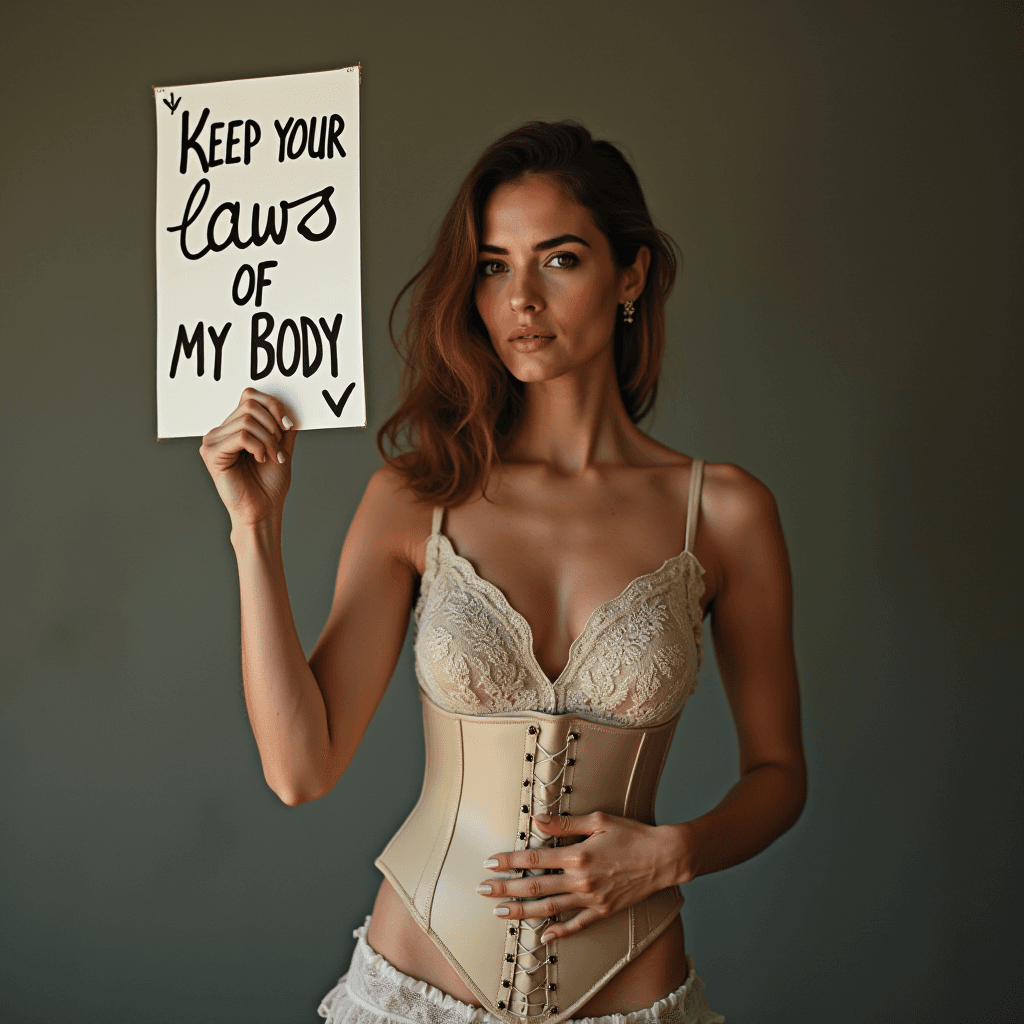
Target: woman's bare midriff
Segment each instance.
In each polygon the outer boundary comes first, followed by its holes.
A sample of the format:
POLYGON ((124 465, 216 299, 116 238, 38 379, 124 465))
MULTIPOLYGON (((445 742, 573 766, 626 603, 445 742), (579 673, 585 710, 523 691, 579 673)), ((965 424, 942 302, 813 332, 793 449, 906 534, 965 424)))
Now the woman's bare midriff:
MULTIPOLYGON (((427 983, 472 1006, 480 1006, 479 1001, 463 982, 434 943, 419 926, 389 882, 384 880, 377 895, 366 940, 371 947, 401 972, 427 983)), ((615 1013, 628 1013, 648 1007, 685 983, 688 969, 685 956, 684 936, 681 918, 677 915, 670 926, 633 961, 627 965, 575 1013, 574 1017, 599 1016, 615 1013)))

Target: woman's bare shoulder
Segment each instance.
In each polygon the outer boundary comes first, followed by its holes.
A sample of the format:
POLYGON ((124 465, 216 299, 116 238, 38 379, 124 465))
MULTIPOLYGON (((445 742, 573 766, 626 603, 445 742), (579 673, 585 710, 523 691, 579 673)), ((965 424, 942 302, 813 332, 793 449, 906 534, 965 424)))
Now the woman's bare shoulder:
POLYGON ((729 533, 741 531, 755 523, 778 515, 773 494, 765 483, 748 471, 733 463, 709 463, 705 464, 702 494, 702 507, 709 519, 713 519, 717 529, 729 533))
POLYGON ((765 483, 748 471, 732 463, 706 463, 701 504, 702 523, 705 539, 715 552, 716 559, 723 568, 758 565, 771 550, 784 547, 781 524, 775 497, 765 483))
POLYGON ((395 555, 415 567, 417 572, 422 573, 425 541, 431 531, 432 507, 423 501, 414 493, 400 467, 386 462, 370 478, 360 504, 359 517, 380 543, 393 551, 395 555))

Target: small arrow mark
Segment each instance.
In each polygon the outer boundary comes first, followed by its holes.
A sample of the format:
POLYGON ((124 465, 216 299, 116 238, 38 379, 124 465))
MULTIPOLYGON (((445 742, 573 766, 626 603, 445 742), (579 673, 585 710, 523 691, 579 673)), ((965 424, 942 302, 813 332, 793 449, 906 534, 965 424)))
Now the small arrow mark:
POLYGON ((170 95, 170 100, 164 98, 163 102, 168 106, 172 114, 173 115, 181 101, 180 95, 176 101, 173 92, 170 95))
POLYGON ((336 417, 340 417, 342 412, 349 397, 355 386, 355 382, 351 382, 347 387, 337 402, 334 401, 328 391, 325 389, 321 392, 324 398, 336 417))

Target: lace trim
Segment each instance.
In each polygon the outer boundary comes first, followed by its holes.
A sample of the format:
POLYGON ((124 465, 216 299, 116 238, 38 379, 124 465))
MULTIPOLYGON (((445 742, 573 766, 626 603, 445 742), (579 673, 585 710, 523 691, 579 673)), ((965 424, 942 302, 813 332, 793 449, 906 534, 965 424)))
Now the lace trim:
POLYGON ((418 625, 428 596, 439 566, 440 560, 436 539, 441 534, 431 534, 428 538, 426 546, 424 572, 420 580, 419 591, 414 611, 414 621, 418 625))
MULTIPOLYGON (((324 997, 317 1012, 331 1024, 340 1024, 344 1017, 344 1001, 348 999, 370 1012, 400 1024, 422 1024, 422 1021, 376 1004, 353 991, 354 986, 348 981, 354 972, 358 975, 361 970, 367 970, 372 981, 383 980, 399 989, 414 993, 429 1005, 440 1009, 469 1024, 504 1024, 483 1007, 475 1007, 461 1001, 424 981, 412 978, 396 968, 368 944, 365 937, 371 918, 367 916, 363 925, 352 932, 357 941, 350 970, 324 997)), ((696 974, 692 958, 687 957, 688 975, 683 985, 649 1007, 625 1014, 617 1013, 595 1017, 571 1018, 580 1024, 642 1024, 668 1015, 677 1008, 687 1012, 687 1019, 704 1024, 725 1024, 725 1018, 711 1011, 700 996, 705 984, 696 974)))
MULTIPOLYGON (((667 559, 656 569, 633 579, 619 594, 599 605, 592 611, 581 633, 570 647, 570 654, 565 668, 556 680, 547 682, 556 684, 566 673, 572 662, 573 648, 584 646, 584 640, 589 634, 602 627, 610 613, 640 588, 667 572, 671 573, 682 562, 690 567, 683 571, 688 593, 688 608, 700 654, 703 617, 701 613, 700 600, 705 590, 703 576, 706 571, 691 550, 685 550, 667 559)), ((528 620, 512 606, 503 592, 487 579, 479 575, 471 562, 456 552, 448 537, 444 533, 431 534, 427 542, 427 563, 422 579, 417 611, 417 623, 424 600, 443 561, 454 562, 463 569, 462 577, 471 579, 474 586, 487 594, 514 619, 532 652, 533 646, 533 634, 528 620)))
POLYGON ((416 608, 415 667, 422 688, 441 706, 460 713, 475 714, 528 710, 576 714, 629 727, 663 724, 679 712, 695 689, 703 654, 703 568, 689 549, 667 559, 660 567, 631 581, 621 593, 595 608, 570 648, 565 666, 553 682, 536 661, 531 625, 494 584, 479 575, 470 561, 457 553, 445 534, 430 534, 416 608))
POLYGON ((695 691, 697 683, 697 674, 702 664, 703 648, 703 614, 700 602, 705 592, 706 588, 703 578, 706 570, 691 552, 686 552, 692 554, 685 571, 688 602, 688 609, 693 629, 697 657, 691 694, 695 691))

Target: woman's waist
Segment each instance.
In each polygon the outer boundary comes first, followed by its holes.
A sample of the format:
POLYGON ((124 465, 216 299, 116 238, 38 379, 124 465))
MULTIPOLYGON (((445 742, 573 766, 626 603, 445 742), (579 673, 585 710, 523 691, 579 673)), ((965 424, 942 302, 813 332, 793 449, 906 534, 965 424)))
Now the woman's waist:
MULTIPOLYGON (((388 880, 384 879, 379 890, 365 937, 370 947, 400 972, 428 985, 472 1007, 480 1007, 482 1003, 447 960, 437 946, 408 910, 403 900, 388 880)), ((632 1013, 650 1006, 685 983, 689 971, 681 916, 677 915, 655 940, 575 1011, 574 1017, 632 1013)))
POLYGON ((552 843, 534 825, 535 813, 581 816, 599 811, 653 824, 655 794, 676 721, 648 729, 621 729, 574 717, 530 713, 480 717, 444 712, 423 695, 426 760, 423 786, 418 802, 376 863, 409 899, 418 916, 426 923, 458 906, 479 883, 484 861, 496 855, 552 843))
POLYGON ((574 936, 546 945, 540 942, 545 923, 522 921, 519 926, 492 916, 490 903, 476 894, 485 861, 497 854, 548 845, 553 841, 532 826, 535 813, 581 814, 597 811, 653 822, 654 797, 675 723, 648 729, 622 729, 570 716, 552 716, 534 712, 481 718, 444 712, 425 699, 426 771, 420 801, 376 862, 417 924, 477 998, 492 1013, 511 1022, 538 1015, 555 1024, 582 1005, 668 928, 682 901, 677 886, 663 890, 574 936))
POLYGON ((421 690, 424 718, 426 765, 421 801, 436 815, 442 802, 454 817, 453 827, 466 827, 493 835, 495 841, 519 843, 499 850, 519 849, 527 845, 533 812, 581 815, 599 811, 649 822, 653 821, 654 796, 679 716, 660 726, 625 728, 570 714, 556 715, 532 711, 477 716, 454 713, 440 708, 421 690))

